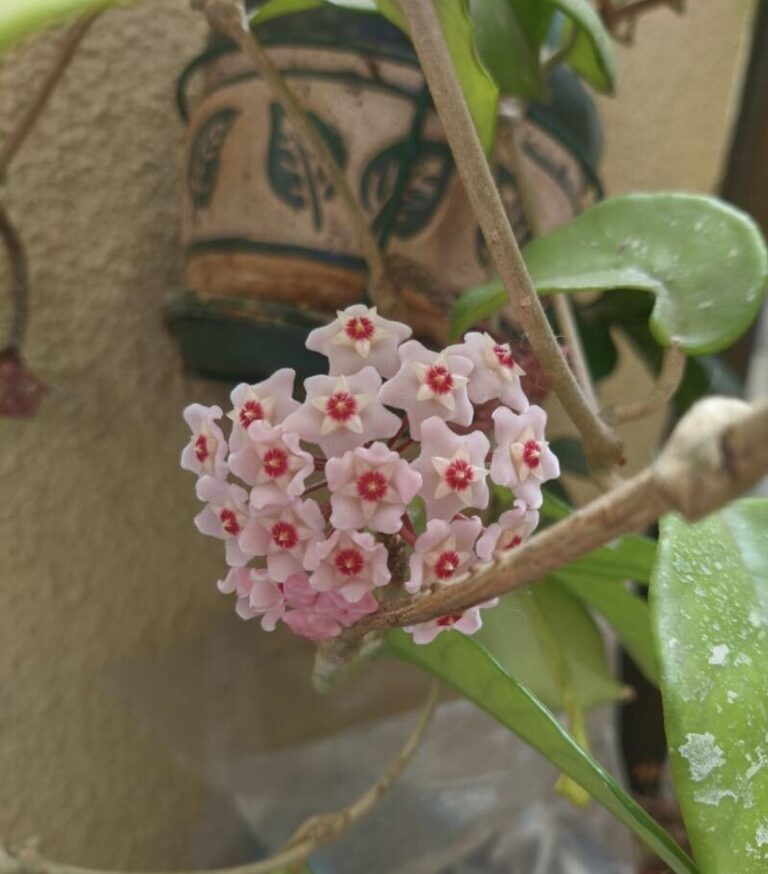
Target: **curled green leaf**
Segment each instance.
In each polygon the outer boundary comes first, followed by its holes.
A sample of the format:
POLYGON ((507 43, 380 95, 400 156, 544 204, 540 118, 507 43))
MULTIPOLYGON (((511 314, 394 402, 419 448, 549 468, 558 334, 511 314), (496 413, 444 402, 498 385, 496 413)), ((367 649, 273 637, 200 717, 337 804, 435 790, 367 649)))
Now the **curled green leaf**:
MULTIPOLYGON (((715 198, 683 194, 625 195, 603 201, 556 230, 530 243, 524 252, 526 264, 539 295, 625 289, 652 293, 656 299, 648 324, 656 341, 664 347, 677 343, 688 356, 721 351, 740 337, 753 321, 763 301, 768 283, 768 254, 760 230, 747 215, 715 198)), ((505 305, 508 296, 498 280, 463 294, 453 311, 452 328, 456 335, 505 305)))
POLYGON ((571 47, 567 54, 567 60, 570 67, 596 89, 608 93, 612 93, 615 79, 615 60, 610 37, 599 16, 588 0, 550 0, 569 19, 564 36, 564 41, 571 41, 571 47))

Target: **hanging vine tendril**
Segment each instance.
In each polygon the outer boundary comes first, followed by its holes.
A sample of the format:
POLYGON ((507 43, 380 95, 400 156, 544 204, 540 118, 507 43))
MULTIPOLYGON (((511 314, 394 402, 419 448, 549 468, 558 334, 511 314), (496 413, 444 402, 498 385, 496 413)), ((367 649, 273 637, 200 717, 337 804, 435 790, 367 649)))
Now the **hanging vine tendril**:
POLYGON ((10 349, 19 350, 25 333, 28 316, 28 307, 29 285, 27 260, 22 241, 4 205, 0 203, 0 232, 7 255, 9 266, 9 294, 12 308, 10 323, 6 340, 3 346, 3 351, 10 349))
POLYGON ((4 205, 0 203, 0 233, 7 255, 9 267, 9 292, 11 311, 7 336, 0 352, 0 415, 21 417, 33 415, 47 390, 47 386, 24 367, 21 355, 21 346, 26 328, 28 316, 29 281, 26 255, 22 241, 4 205))

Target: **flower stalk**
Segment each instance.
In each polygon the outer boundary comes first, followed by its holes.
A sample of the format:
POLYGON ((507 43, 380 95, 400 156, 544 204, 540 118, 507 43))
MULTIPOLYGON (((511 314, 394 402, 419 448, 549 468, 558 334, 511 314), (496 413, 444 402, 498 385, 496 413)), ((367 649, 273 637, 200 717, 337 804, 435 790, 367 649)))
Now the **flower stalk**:
POLYGON ((734 399, 712 397, 695 405, 679 423, 657 461, 645 470, 524 543, 471 572, 465 579, 424 594, 386 602, 377 613, 361 621, 354 629, 359 633, 426 622, 447 613, 464 610, 487 599, 531 585, 551 572, 623 534, 642 530, 667 512, 677 512, 694 522, 742 494, 768 473, 768 402, 755 407, 734 399))

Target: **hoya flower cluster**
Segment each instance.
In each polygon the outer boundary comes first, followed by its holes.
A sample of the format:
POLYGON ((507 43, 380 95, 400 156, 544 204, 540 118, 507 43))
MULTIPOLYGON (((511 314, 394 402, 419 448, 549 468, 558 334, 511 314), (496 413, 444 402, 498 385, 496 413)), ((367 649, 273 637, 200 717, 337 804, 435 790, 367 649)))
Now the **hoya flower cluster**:
MULTIPOLYGON (((476 565, 524 541, 537 525, 542 483, 559 475, 558 463, 544 437, 546 414, 528 402, 519 382, 523 373, 507 346, 486 333, 468 332, 463 342, 436 353, 411 338, 408 326, 379 316, 376 309, 357 304, 340 313, 332 323, 309 333, 306 346, 328 358, 330 372, 304 380, 304 402, 294 399, 294 370, 281 369, 260 384, 236 386, 231 396, 229 440, 222 431, 222 409, 192 404, 183 415, 193 434, 182 455, 182 467, 198 475, 197 496, 205 505, 194 521, 201 532, 223 540, 229 572, 219 583, 220 591, 236 594, 238 614, 247 619, 259 617, 264 630, 273 630, 281 620, 300 636, 314 640, 331 638, 377 609, 382 598, 452 584, 476 565), (487 527, 481 519, 489 504, 489 480, 514 491, 515 505, 487 527), (404 579, 392 580, 388 551, 399 537, 407 550, 410 568, 404 579), (427 520, 419 534, 410 516, 417 498, 422 500, 427 520)), ((407 629, 418 643, 427 643, 448 627, 470 634, 482 626, 479 606, 458 615, 449 615, 407 629)))

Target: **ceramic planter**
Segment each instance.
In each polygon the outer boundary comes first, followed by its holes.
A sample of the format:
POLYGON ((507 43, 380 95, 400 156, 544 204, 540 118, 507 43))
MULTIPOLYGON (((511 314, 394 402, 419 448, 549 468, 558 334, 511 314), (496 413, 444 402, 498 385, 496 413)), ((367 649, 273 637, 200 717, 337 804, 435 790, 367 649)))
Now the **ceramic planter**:
MULTIPOLYGON (((180 81, 180 100, 189 123, 183 164, 182 235, 186 256, 185 295, 172 304, 167 315, 188 363, 201 373, 228 378, 258 378, 285 364, 306 374, 321 369, 322 363, 302 348, 307 331, 364 295, 366 271, 338 196, 304 143, 294 134, 284 112, 245 57, 227 45, 214 45, 190 65, 180 81), (196 81, 197 97, 189 96, 196 81)), ((450 297, 489 278, 491 264, 410 45, 400 33, 378 17, 322 9, 275 20, 261 29, 260 36, 337 160, 375 233, 388 236, 387 252, 404 268, 403 294, 416 335, 439 344, 446 340, 450 297), (424 293, 424 274, 438 277, 445 294, 424 293), (409 169, 407 184, 398 192, 399 170, 405 161, 409 169)), ((599 127, 588 96, 568 73, 554 80, 552 105, 533 108, 524 124, 523 152, 534 183, 545 228, 568 220, 598 193, 594 168, 599 148, 599 127)), ((501 194, 520 241, 528 236, 503 135, 491 157, 501 194)))

